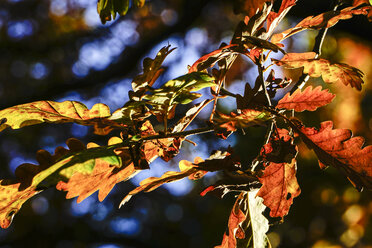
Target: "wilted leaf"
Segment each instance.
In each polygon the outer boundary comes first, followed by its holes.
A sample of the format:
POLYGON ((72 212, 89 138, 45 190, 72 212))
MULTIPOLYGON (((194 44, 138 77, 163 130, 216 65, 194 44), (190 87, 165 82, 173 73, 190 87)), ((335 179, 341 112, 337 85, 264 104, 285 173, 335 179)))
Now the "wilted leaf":
POLYGON ((323 82, 329 83, 340 82, 347 86, 355 87, 357 90, 361 90, 363 82, 362 78, 364 73, 358 69, 353 67, 346 64, 338 63, 332 63, 325 59, 313 59, 316 53, 311 52, 307 53, 289 53, 284 56, 281 60, 274 60, 275 63, 280 66, 284 65, 289 68, 297 68, 304 67, 304 73, 308 74, 312 77, 318 77, 322 76, 323 82))
POLYGON ((276 163, 270 162, 265 168, 263 172, 263 176, 259 177, 259 179, 262 184, 262 186, 257 195, 263 198, 266 206, 270 208, 270 217, 282 217, 288 214, 289 209, 293 202, 293 199, 299 195, 301 191, 296 178, 296 161, 294 158, 290 164, 284 163, 276 163))
POLYGON ((100 122, 100 118, 103 118, 111 116, 109 108, 107 105, 100 103, 96 104, 89 110, 84 104, 74 101, 55 102, 51 101, 38 101, 30 103, 23 104, 8 108, 0 111, 0 121, 1 119, 0 131, 4 130, 5 128, 10 127, 13 129, 18 129, 23 127, 37 124, 45 122, 52 123, 61 123, 72 122, 84 125, 94 125, 100 122))
POLYGON ((287 93, 278 103, 276 107, 278 108, 282 108, 290 110, 294 110, 298 112, 306 111, 314 111, 318 108, 323 106, 329 103, 334 99, 335 95, 331 93, 327 90, 322 90, 321 86, 319 86, 314 89, 310 86, 304 89, 301 93, 301 89, 297 89, 293 94, 287 93))
POLYGON ((328 28, 333 26, 340 20, 344 20, 349 19, 353 17, 353 15, 367 15, 371 8, 370 6, 364 7, 349 7, 341 10, 333 11, 329 11, 316 16, 310 16, 306 18, 299 23, 294 27, 284 31, 284 32, 278 34, 274 34, 272 37, 271 42, 278 43, 292 35, 304 30, 309 29, 315 29, 328 28))
POLYGON ((306 145, 315 152, 319 160, 320 167, 332 166, 343 172, 358 190, 360 190, 364 187, 372 191, 372 146, 368 146, 363 148, 364 140, 362 137, 352 137, 352 132, 347 129, 333 129, 333 125, 332 121, 322 122, 319 130, 311 127, 309 128, 305 127, 300 123, 294 121, 289 123, 295 128, 306 145))

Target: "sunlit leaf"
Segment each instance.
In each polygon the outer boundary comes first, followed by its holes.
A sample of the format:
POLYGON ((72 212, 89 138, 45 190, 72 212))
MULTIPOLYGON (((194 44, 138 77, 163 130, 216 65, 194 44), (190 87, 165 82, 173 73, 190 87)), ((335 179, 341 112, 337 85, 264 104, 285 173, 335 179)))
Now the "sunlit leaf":
POLYGON ((8 108, 0 111, 0 121, 1 119, 0 131, 1 131, 8 127, 16 129, 45 122, 50 123, 61 123, 72 122, 84 125, 95 125, 101 122, 100 118, 109 117, 111 114, 108 106, 101 103, 96 104, 89 110, 84 104, 74 101, 55 102, 51 101, 39 101, 30 103, 23 104, 8 108))
POLYGON ((278 43, 292 35, 304 30, 309 29, 315 29, 328 28, 333 26, 340 20, 344 20, 349 19, 353 17, 353 15, 367 15, 371 8, 369 5, 364 7, 348 7, 341 10, 333 11, 329 11, 316 16, 310 16, 306 18, 299 23, 294 27, 284 31, 284 32, 278 34, 274 34, 272 37, 271 42, 278 43))
POLYGON ((319 130, 311 127, 306 127, 294 120, 291 124, 307 146, 315 152, 319 160, 320 167, 332 166, 338 169, 346 175, 356 188, 360 190, 364 187, 372 191, 372 146, 367 146, 363 148, 364 140, 362 137, 352 137, 352 132, 347 129, 333 129, 333 125, 332 121, 322 122, 319 130))
POLYGON ((274 2, 271 0, 238 0, 234 1, 234 12, 238 14, 240 14, 240 13, 248 16, 251 17, 261 10, 266 2, 274 2))
POLYGON ((311 52, 307 53, 289 53, 284 56, 281 60, 274 60, 275 63, 280 66, 284 66, 290 68, 304 68, 304 73, 308 74, 312 77, 320 77, 327 83, 332 83, 339 82, 345 85, 349 85, 356 88, 357 90, 361 90, 363 82, 363 73, 358 69, 343 63, 332 63, 325 59, 314 59, 315 53, 311 52))
POLYGON ((290 110, 294 110, 298 112, 306 111, 314 111, 318 108, 323 106, 329 103, 334 99, 335 95, 331 93, 327 90, 322 90, 321 86, 319 86, 314 89, 310 86, 303 91, 301 89, 297 89, 293 94, 287 93, 278 103, 276 107, 278 108, 282 108, 290 110))
POLYGON ((259 179, 262 184, 262 186, 257 195, 263 198, 266 206, 270 208, 270 217, 282 217, 288 214, 289 209, 293 202, 293 199, 299 195, 301 191, 296 178, 296 161, 294 158, 291 163, 276 163, 270 162, 265 168, 263 172, 263 176, 259 177, 259 179))

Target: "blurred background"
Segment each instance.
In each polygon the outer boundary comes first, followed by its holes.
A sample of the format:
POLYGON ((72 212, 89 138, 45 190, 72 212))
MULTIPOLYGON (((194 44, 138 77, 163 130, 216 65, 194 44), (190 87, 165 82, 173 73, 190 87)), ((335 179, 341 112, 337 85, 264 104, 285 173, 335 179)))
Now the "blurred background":
MULTIPOLYGON (((99 102, 107 104, 113 112, 128 100, 127 92, 131 89, 131 79, 142 71, 142 59, 149 56, 153 58, 161 47, 170 44, 177 49, 170 54, 165 61, 166 72, 158 79, 158 84, 186 73, 188 67, 201 56, 218 48, 221 42, 230 42, 235 27, 242 17, 233 14, 233 1, 211 0, 150 0, 140 9, 131 9, 127 15, 102 25, 96 10, 96 0, 1 0, 0 8, 0 109, 37 100, 78 100, 90 107, 99 102)), ((220 142, 212 135, 203 135, 190 138, 199 145, 195 147, 185 143, 181 152, 172 162, 166 163, 158 159, 151 165, 151 170, 144 171, 128 182, 118 184, 103 202, 98 202, 96 193, 77 205, 76 199, 66 200, 65 193, 50 189, 26 202, 8 229, 0 231, 0 248, 31 247, 81 248, 212 247, 221 243, 234 199, 233 194, 220 199, 210 195, 202 197, 198 194, 207 186, 218 180, 219 175, 210 173, 200 181, 192 182, 187 179, 166 185, 148 194, 140 194, 119 210, 120 200, 143 179, 150 176, 160 176, 164 171, 177 168, 180 159, 192 160, 196 155, 206 159, 213 149, 225 149, 231 144, 245 164, 256 156, 262 144, 265 128, 249 128, 244 136, 240 131, 220 142)), ((283 223, 272 226, 268 234, 273 247, 372 247, 372 192, 357 192, 345 178, 335 169, 320 170, 313 153, 300 144, 297 178, 303 193, 296 199, 283 223)), ((322 57, 349 64, 362 70, 365 75, 362 93, 343 85, 324 85, 320 78, 311 80, 311 84, 328 88, 337 95, 334 102, 314 113, 304 113, 299 116, 309 126, 316 126, 322 121, 333 119, 337 128, 353 129, 354 135, 364 135, 367 144, 372 144, 372 60, 371 25, 365 17, 358 16, 351 20, 343 21, 330 30, 325 42, 322 57)), ((73 136, 87 142, 93 141, 104 145, 108 138, 93 136, 91 128, 74 124, 30 126, 19 130, 5 130, 0 135, 0 178, 13 177, 15 168, 24 162, 35 162, 35 153, 39 148, 52 152, 58 146, 65 146, 65 140, 73 136)), ((299 1, 283 22, 278 31, 291 27, 307 16, 321 13, 330 9, 331 0, 314 0, 310 1, 299 1)), ((257 75, 256 68, 244 58, 240 58, 228 74, 227 88, 234 93, 243 92, 245 82, 253 83, 257 75)), ((302 52, 311 50, 317 31, 299 33, 285 42, 287 51, 302 52)), ((227 113, 235 108, 235 101, 227 99, 219 103, 219 109, 227 113)), ((300 71, 287 70, 275 75, 300 76, 300 71)))

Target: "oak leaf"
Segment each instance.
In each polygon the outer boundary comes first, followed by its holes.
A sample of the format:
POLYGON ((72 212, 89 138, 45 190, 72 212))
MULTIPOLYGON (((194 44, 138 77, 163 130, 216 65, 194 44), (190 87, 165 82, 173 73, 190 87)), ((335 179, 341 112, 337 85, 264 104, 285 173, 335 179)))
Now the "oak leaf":
POLYGON ((288 214, 289 209, 293 202, 293 199, 299 195, 301 191, 296 178, 296 161, 294 158, 291 163, 276 163, 270 162, 265 168, 263 172, 263 176, 259 177, 259 179, 262 184, 262 186, 257 195, 263 198, 266 206, 270 208, 270 217, 282 217, 288 214))
POLYGON ((362 190, 364 186, 367 190, 372 190, 372 145, 363 148, 364 140, 362 137, 352 137, 352 132, 347 129, 333 129, 333 125, 332 121, 322 122, 319 130, 311 127, 305 127, 297 121, 292 120, 290 124, 309 148, 314 150, 319 160, 319 164, 321 168, 325 168, 327 166, 332 166, 338 169, 347 176, 352 183, 358 190, 362 190))
MULTIPOLYGON (((106 22, 111 20, 112 17, 113 21, 116 17, 117 13, 122 16, 126 15, 130 5, 129 0, 98 0, 97 5, 97 11, 100 17, 102 23, 105 24, 106 22)), ((145 4, 145 0, 132 0, 132 2, 131 6, 141 7, 145 4)))
POLYGON ((298 112, 306 111, 314 111, 318 108, 323 106, 329 103, 334 99, 335 95, 331 93, 327 90, 322 90, 321 85, 313 89, 311 85, 302 92, 301 89, 297 89, 293 94, 288 93, 281 99, 279 101, 276 107, 279 108, 283 108, 289 110, 294 110, 298 112))
POLYGON ((367 15, 372 8, 369 6, 360 7, 360 6, 355 7, 351 6, 353 7, 348 7, 341 10, 334 11, 330 11, 320 14, 316 16, 310 16, 306 18, 299 23, 294 27, 284 31, 278 34, 274 34, 272 37, 271 42, 278 43, 292 35, 307 29, 314 29, 329 28, 333 26, 340 20, 344 20, 349 19, 353 17, 353 15, 367 15))
POLYGON ((322 76, 323 82, 329 83, 340 82, 347 86, 348 85, 355 88, 360 91, 362 87, 363 81, 363 72, 358 69, 343 63, 332 63, 325 59, 314 59, 316 53, 312 52, 306 53, 289 53, 284 56, 281 60, 274 60, 274 63, 280 66, 284 66, 290 68, 304 68, 303 72, 307 74, 312 77, 318 77, 322 76))
POLYGON ((274 2, 271 0, 238 0, 234 1, 234 11, 236 14, 240 14, 241 13, 249 17, 251 17, 261 10, 266 2, 274 2))
POLYGON ((35 102, 29 103, 14 106, 0 111, 0 121, 1 119, 0 131, 1 131, 8 127, 16 129, 45 122, 52 123, 61 123, 72 122, 84 125, 94 125, 100 122, 100 118, 105 118, 111 116, 110 110, 107 105, 100 103, 94 105, 90 110, 83 104, 79 102, 73 101, 56 102, 50 101, 39 101, 35 102))

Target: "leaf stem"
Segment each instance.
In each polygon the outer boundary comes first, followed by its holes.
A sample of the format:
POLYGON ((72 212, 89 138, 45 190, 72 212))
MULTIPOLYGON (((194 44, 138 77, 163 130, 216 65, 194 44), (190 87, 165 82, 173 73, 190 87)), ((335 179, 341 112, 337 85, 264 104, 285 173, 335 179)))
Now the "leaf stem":
POLYGON ((156 139, 169 138, 182 137, 186 137, 190 135, 194 135, 199 134, 211 132, 214 130, 212 127, 206 126, 208 127, 204 127, 191 130, 178 132, 174 133, 160 134, 147 136, 140 138, 143 140, 149 140, 156 139))

